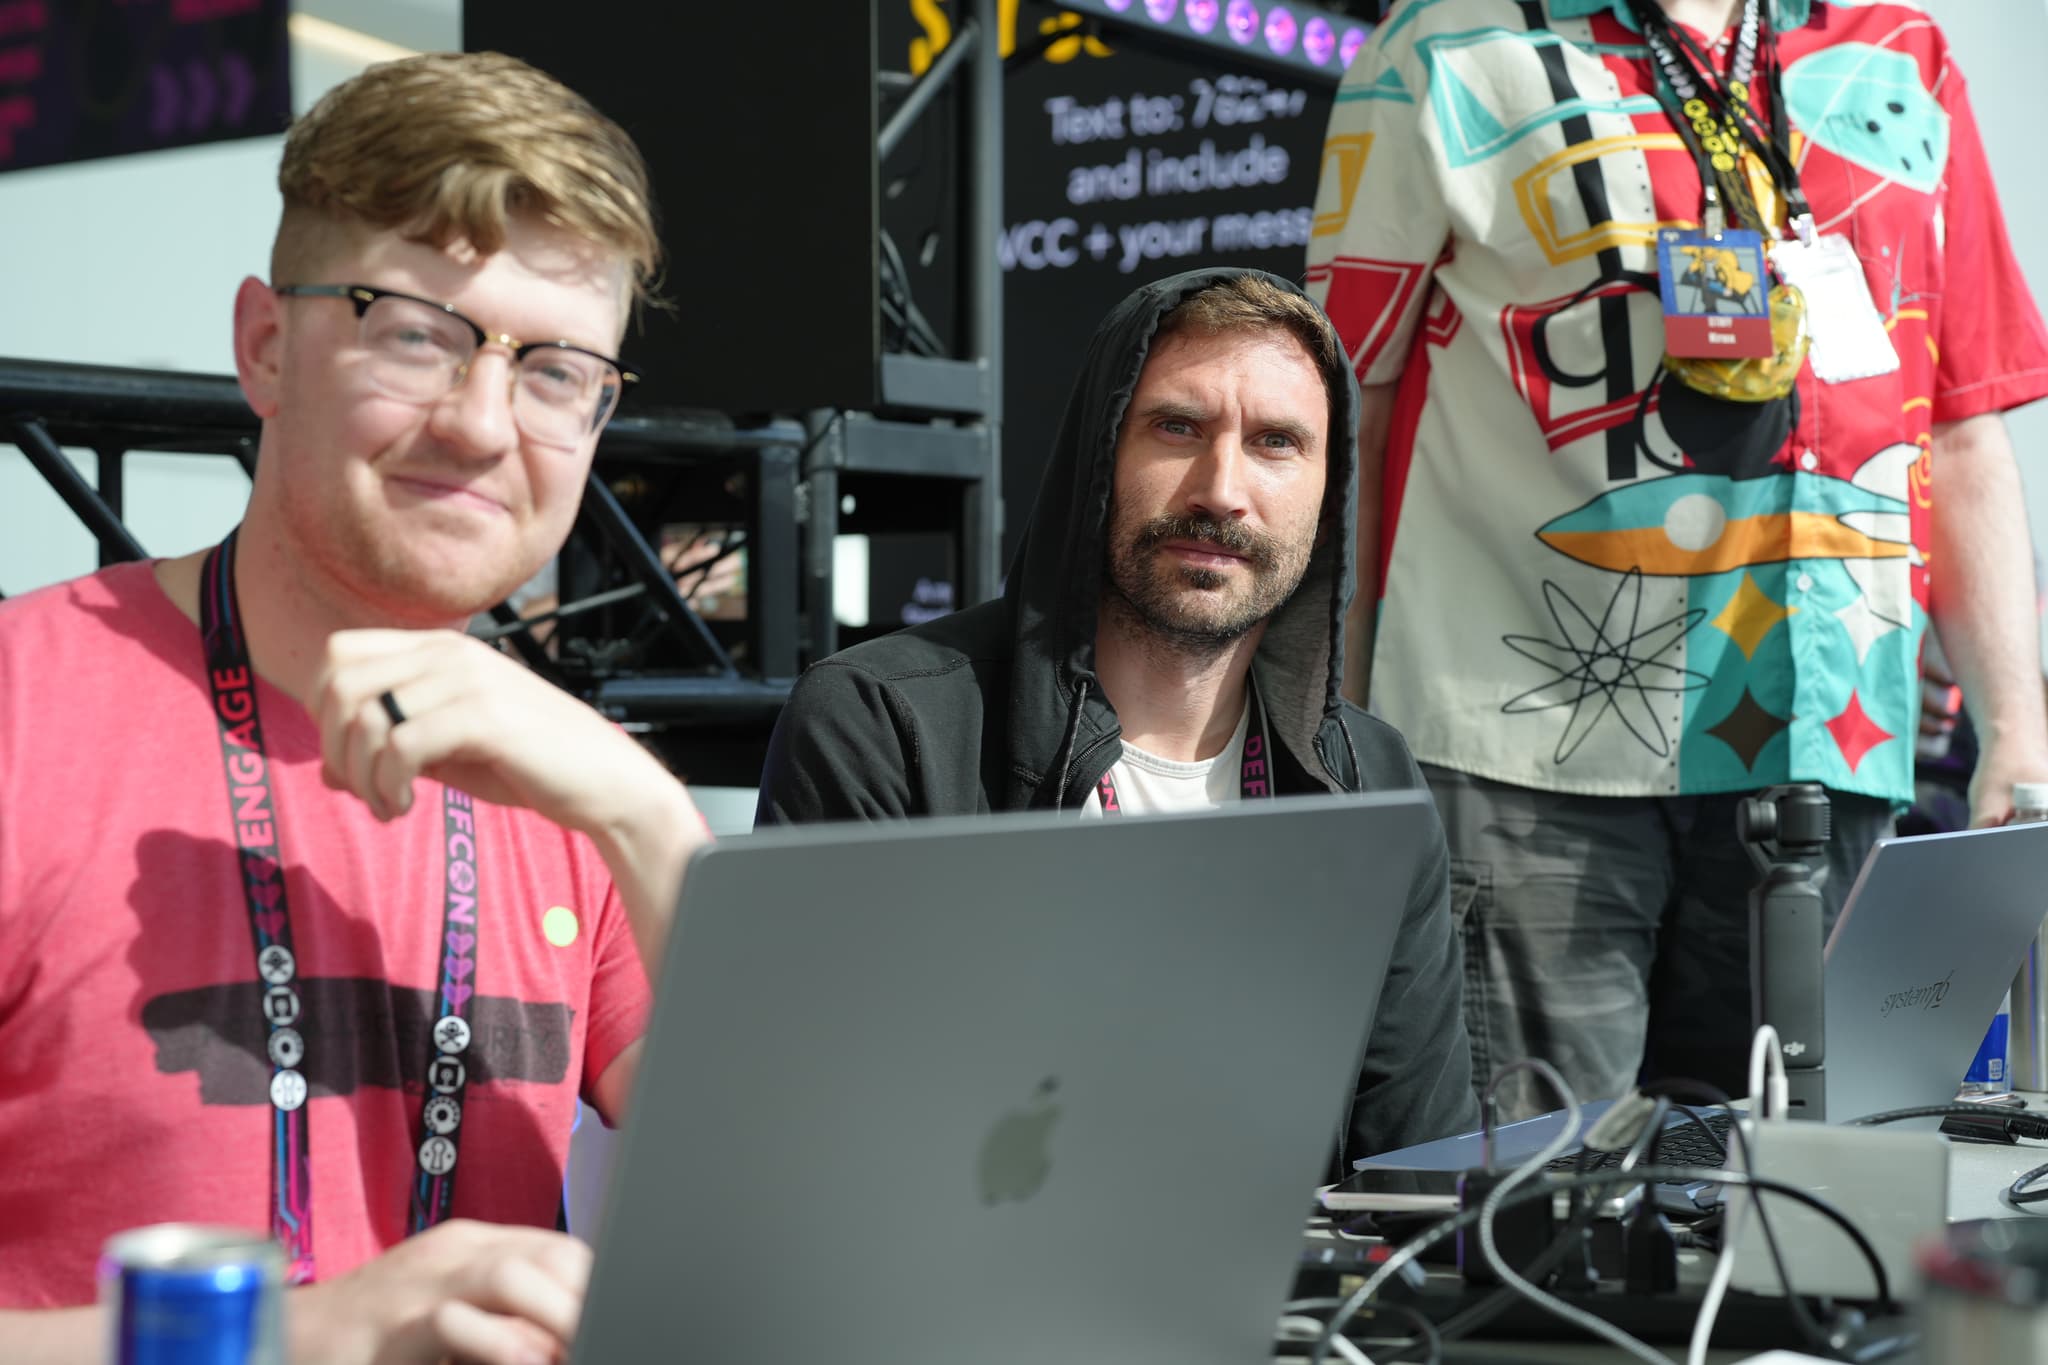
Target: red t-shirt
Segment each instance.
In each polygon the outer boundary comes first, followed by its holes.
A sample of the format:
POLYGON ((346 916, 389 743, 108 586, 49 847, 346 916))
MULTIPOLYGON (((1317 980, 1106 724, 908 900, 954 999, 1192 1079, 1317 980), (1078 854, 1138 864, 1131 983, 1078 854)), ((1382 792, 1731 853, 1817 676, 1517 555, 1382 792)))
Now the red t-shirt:
MULTIPOLYGON (((128 564, 0 604, 0 1307, 63 1306, 91 1301, 97 1251, 111 1233, 159 1221, 198 1221, 270 1229, 272 1112, 259 983, 199 633, 161 591, 148 564, 128 564)), ((444 852, 440 788, 422 781, 411 813, 389 825, 321 783, 317 733, 303 707, 266 685, 258 685, 305 1016, 314 1252, 320 1277, 333 1278, 405 1236, 434 996, 440 977, 444 852)), ((577 1103, 644 1026, 650 992, 627 921, 604 863, 588 841, 525 812, 477 804, 480 898, 468 1068, 453 1215, 552 1227, 577 1103)))

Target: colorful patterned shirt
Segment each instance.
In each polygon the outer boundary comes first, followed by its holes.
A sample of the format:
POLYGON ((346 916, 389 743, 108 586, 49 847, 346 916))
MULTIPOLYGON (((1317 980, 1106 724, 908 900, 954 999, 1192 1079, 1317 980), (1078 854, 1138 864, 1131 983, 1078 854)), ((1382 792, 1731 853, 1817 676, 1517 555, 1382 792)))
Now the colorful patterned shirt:
POLYGON ((1697 226, 1703 193, 1695 162, 1656 97, 1652 61, 1620 0, 1400 0, 1349 71, 1328 128, 1308 273, 1366 384, 1398 383, 1385 469, 1373 702, 1422 760, 1529 787, 1622 797, 1724 791, 1800 779, 1903 802, 1911 798, 1918 645, 1926 617, 1933 425, 2011 408, 2048 394, 2048 339, 2012 253, 1961 76, 1932 20, 1904 4, 1776 3, 1791 151, 1820 230, 1849 240, 1901 362, 1895 373, 1831 385, 1802 372, 1793 405, 1765 410, 1703 398, 1665 374, 1654 243, 1659 228, 1697 226))

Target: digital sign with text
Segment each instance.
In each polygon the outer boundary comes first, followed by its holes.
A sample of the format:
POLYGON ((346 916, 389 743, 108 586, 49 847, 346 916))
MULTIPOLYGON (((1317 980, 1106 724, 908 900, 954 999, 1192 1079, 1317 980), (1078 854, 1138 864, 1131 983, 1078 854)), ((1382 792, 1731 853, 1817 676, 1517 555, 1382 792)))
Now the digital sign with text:
POLYGON ((288 34, 289 0, 0 0, 0 172, 282 132, 291 114, 288 34))

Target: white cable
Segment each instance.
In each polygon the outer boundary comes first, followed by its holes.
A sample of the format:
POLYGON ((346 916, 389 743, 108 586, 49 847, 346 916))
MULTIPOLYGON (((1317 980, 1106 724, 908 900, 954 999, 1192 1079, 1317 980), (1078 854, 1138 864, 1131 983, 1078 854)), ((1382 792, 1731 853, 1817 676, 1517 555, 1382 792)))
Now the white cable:
MULTIPOLYGON (((1729 1208, 1716 1265, 1701 1304, 1689 1345, 1686 1365, 1704 1365, 1711 1334, 1732 1277, 1737 1245, 1758 1196, 1746 1183, 1723 1197, 1729 1208)), ((1761 1118, 1782 1117, 1788 1107, 1789 1097, 1779 1038, 1773 1026, 1761 1025, 1753 1037, 1749 1063, 1749 1086, 1753 1105, 1761 1100, 1758 1112, 1761 1118), (1765 1077, 1767 1065, 1771 1073, 1767 1088, 1765 1077)), ((1748 1141, 1734 1140, 1727 1157, 1746 1176, 1756 1174, 1748 1141)))
MULTIPOLYGON (((1322 1334, 1324 1323, 1320 1320, 1300 1314, 1290 1314, 1280 1318, 1280 1334, 1284 1339, 1313 1341, 1322 1334)), ((1332 1337, 1330 1344, 1331 1349, 1344 1357, 1352 1365, 1375 1365, 1370 1357, 1353 1342, 1343 1335, 1332 1337)), ((1340 1304, 1341 1300, 1328 1300, 1331 1307, 1340 1304)))
POLYGON ((1753 1040, 1749 1061, 1749 1083, 1752 1104, 1761 1103, 1760 1118, 1786 1118, 1789 1110, 1789 1088, 1779 1036, 1770 1024, 1759 1025, 1753 1040), (1766 1066, 1769 1073, 1768 1086, 1765 1080, 1766 1066))
POLYGON ((1340 1334, 1332 1338, 1331 1346, 1339 1354, 1343 1356, 1353 1365, 1375 1365, 1372 1360, 1346 1336, 1340 1334))
POLYGON ((1511 1070, 1526 1069, 1535 1071, 1552 1087, 1568 1116, 1565 1127, 1550 1143, 1515 1169, 1497 1185, 1482 1204, 1478 1227, 1481 1250, 1488 1265, 1505 1286, 1553 1315, 1607 1341, 1649 1365, 1671 1365, 1669 1358, 1626 1332, 1547 1293, 1515 1271, 1499 1251, 1495 1234, 1495 1220, 1508 1195, 1517 1187, 1542 1174, 1549 1162, 1571 1146, 1581 1129, 1582 1117, 1579 1101, 1562 1076, 1548 1064, 1538 1059, 1527 1059, 1502 1068, 1489 1082, 1489 1092, 1511 1070))
MULTIPOLYGON (((1288 1312, 1280 1321, 1280 1339, 1285 1340, 1314 1340, 1323 1333, 1323 1320, 1309 1316, 1303 1312, 1288 1312)), ((1357 1341, 1340 1335, 1329 1338, 1329 1348, 1354 1365, 1372 1365, 1372 1358, 1359 1348, 1357 1341)), ((1304 1300, 1298 1304, 1287 1304, 1291 1311, 1311 1305, 1321 1308, 1339 1308, 1344 1300, 1304 1300)))

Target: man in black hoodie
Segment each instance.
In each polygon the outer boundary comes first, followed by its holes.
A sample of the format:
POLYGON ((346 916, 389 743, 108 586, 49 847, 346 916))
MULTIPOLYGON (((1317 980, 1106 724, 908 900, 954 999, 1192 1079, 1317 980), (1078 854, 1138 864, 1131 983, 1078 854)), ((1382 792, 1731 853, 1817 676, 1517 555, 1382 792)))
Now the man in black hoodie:
MULTIPOLYGON (((1096 331, 1002 598, 843 652, 815 665, 797 685, 772 739, 756 818, 760 824, 1040 809, 1093 813, 1191 808, 1268 795, 1422 787, 1422 779, 1397 733, 1341 699, 1342 623, 1353 580, 1356 392, 1349 368, 1325 317, 1293 284, 1258 272, 1209 269, 1139 288, 1096 331)), ((1441 1136, 1476 1122, 1442 832, 1408 888, 1360 888, 1360 896, 1404 894, 1404 909, 1368 1044, 1346 1144, 1352 1157, 1441 1136)))

